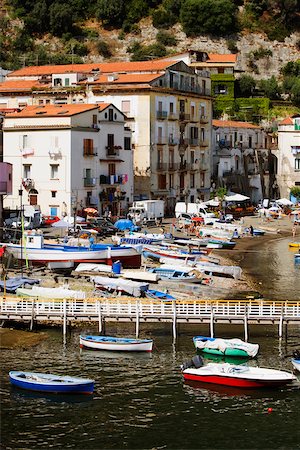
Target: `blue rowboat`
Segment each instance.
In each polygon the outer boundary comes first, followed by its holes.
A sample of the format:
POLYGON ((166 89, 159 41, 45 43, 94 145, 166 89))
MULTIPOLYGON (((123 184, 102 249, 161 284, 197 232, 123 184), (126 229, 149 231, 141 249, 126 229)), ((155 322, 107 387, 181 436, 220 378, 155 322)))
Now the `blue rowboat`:
POLYGON ((17 371, 10 371, 9 376, 11 384, 19 388, 35 391, 51 393, 75 394, 89 394, 93 393, 94 387, 94 380, 69 376, 62 376, 51 374, 29 372, 17 371))
POLYGON ((153 340, 149 339, 117 338, 119 337, 101 336, 96 336, 94 335, 86 336, 80 335, 80 347, 95 350, 123 351, 128 351, 135 352, 142 351, 151 352, 153 347, 153 340))
POLYGON ((146 297, 151 299, 166 300, 175 300, 175 297, 165 292, 150 289, 150 290, 145 291, 145 293, 146 297))

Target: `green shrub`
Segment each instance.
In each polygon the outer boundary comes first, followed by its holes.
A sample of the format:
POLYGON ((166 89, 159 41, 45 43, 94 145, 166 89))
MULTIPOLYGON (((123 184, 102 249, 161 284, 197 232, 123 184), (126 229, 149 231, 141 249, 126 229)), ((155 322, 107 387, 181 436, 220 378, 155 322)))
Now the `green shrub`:
POLYGON ((108 58, 113 55, 112 54, 112 53, 109 46, 105 41, 101 40, 97 42, 97 50, 99 54, 106 58, 108 58))
POLYGON ((158 43, 163 45, 166 46, 176 46, 177 42, 177 40, 174 36, 167 32, 163 31, 159 31, 156 36, 156 39, 158 43))
POLYGON ((238 53, 239 50, 238 49, 236 41, 232 39, 228 39, 230 40, 227 40, 227 46, 228 50, 232 53, 238 53))
POLYGON ((158 43, 147 46, 143 46, 136 42, 132 46, 127 48, 127 52, 132 53, 131 60, 132 61, 140 61, 145 60, 154 59, 165 56, 166 54, 166 49, 163 45, 158 43))
POLYGON ((261 47, 259 49, 252 52, 250 53, 253 55, 253 59, 256 60, 262 59, 267 57, 271 57, 273 54, 272 50, 268 49, 263 49, 265 48, 261 47))

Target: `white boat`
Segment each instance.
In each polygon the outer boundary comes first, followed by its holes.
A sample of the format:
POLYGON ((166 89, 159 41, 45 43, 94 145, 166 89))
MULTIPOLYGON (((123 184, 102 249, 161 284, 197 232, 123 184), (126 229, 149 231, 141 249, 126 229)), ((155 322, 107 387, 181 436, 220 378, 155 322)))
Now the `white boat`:
POLYGON ((120 274, 122 278, 132 280, 136 280, 150 282, 157 282, 159 278, 157 274, 153 273, 149 273, 151 272, 145 270, 135 271, 134 271, 130 269, 126 270, 122 270, 121 274, 120 274))
POLYGON ((292 374, 288 372, 272 369, 239 365, 235 366, 228 363, 218 364, 220 363, 212 363, 202 366, 197 363, 199 356, 197 356, 191 361, 181 366, 184 380, 196 382, 217 384, 241 388, 255 388, 278 387, 285 385, 294 381, 297 378, 292 374))
POLYGON ((109 291, 110 292, 119 292, 127 294, 136 297, 140 297, 144 291, 148 290, 149 286, 149 283, 143 283, 125 279, 108 277, 102 276, 98 276, 96 277, 91 277, 91 279, 94 283, 96 288, 109 291))
POLYGON ((300 359, 292 359, 291 361, 295 369, 300 372, 300 359))
POLYGON ((16 292, 17 295, 23 297, 34 297, 52 299, 85 299, 87 294, 83 291, 69 289, 64 287, 52 288, 33 286, 32 289, 24 288, 18 288, 16 292))
POLYGON ((198 270, 206 274, 216 276, 229 276, 235 279, 241 279, 242 269, 237 266, 222 266, 215 264, 207 262, 202 261, 192 262, 180 262, 180 260, 175 263, 171 259, 164 258, 166 262, 162 262, 161 267, 164 268, 174 268, 176 267, 182 270, 190 271, 194 269, 198 270))
POLYGON ((111 274, 112 272, 112 266, 105 264, 82 263, 81 263, 75 268, 75 272, 80 273, 107 273, 111 274))
POLYGON ((153 347, 153 340, 149 339, 120 338, 107 336, 86 336, 80 335, 80 347, 89 349, 98 350, 116 351, 137 352, 143 351, 144 352, 151 352, 153 347))

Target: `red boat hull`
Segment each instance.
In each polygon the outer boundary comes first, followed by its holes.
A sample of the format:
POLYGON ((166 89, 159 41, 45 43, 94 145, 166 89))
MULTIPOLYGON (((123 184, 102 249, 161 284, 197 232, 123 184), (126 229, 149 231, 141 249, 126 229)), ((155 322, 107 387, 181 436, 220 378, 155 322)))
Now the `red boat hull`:
POLYGON ((268 380, 264 381, 256 380, 251 380, 244 378, 238 378, 225 376, 211 375, 197 375, 185 373, 183 375, 185 380, 190 380, 195 382, 197 381, 203 383, 208 383, 228 386, 242 388, 255 388, 278 387, 287 384, 290 380, 268 380))

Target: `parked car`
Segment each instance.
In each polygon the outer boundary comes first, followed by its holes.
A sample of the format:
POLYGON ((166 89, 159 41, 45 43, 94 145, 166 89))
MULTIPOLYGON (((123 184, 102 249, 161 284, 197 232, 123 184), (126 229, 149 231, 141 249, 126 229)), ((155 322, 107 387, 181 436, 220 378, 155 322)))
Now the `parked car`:
POLYGON ((98 233, 104 236, 115 234, 118 230, 114 225, 109 219, 100 217, 96 217, 96 218, 91 219, 90 223, 92 227, 98 231, 98 233))
POLYGON ((41 226, 45 227, 49 227, 54 223, 59 221, 61 219, 57 216, 51 215, 43 215, 42 217, 42 221, 41 226))

